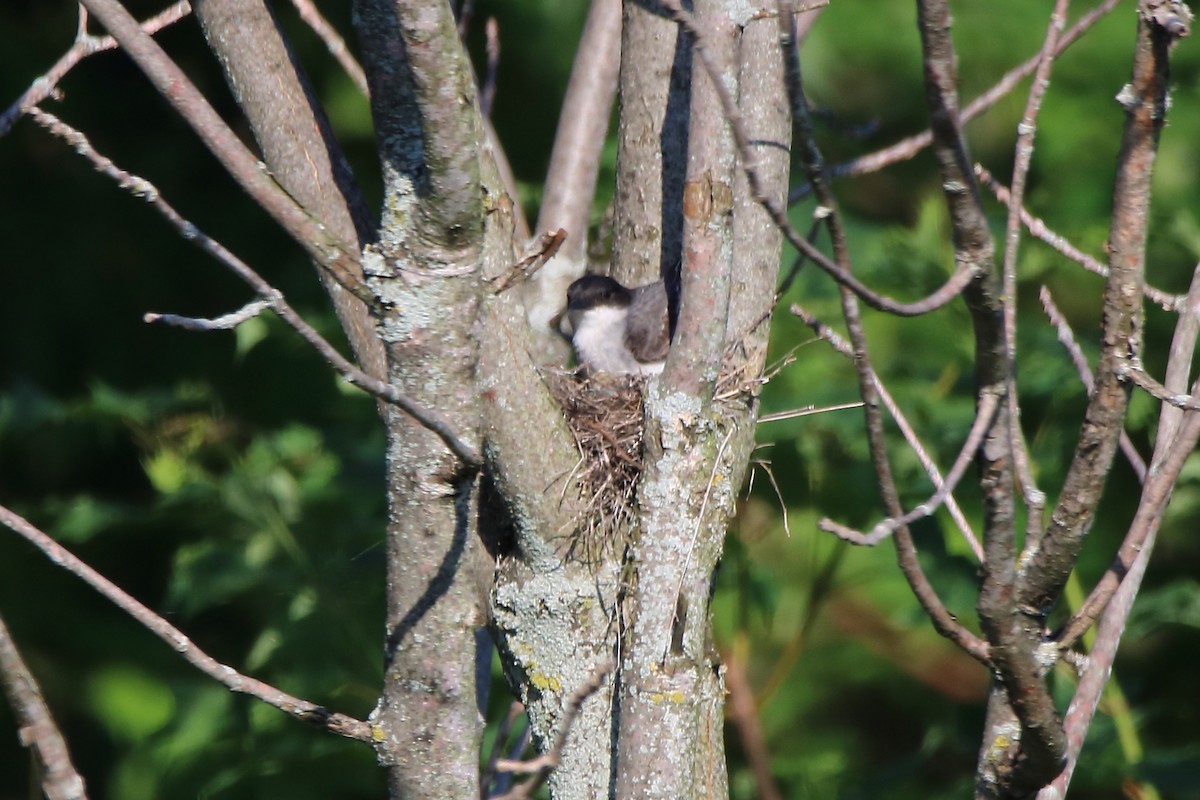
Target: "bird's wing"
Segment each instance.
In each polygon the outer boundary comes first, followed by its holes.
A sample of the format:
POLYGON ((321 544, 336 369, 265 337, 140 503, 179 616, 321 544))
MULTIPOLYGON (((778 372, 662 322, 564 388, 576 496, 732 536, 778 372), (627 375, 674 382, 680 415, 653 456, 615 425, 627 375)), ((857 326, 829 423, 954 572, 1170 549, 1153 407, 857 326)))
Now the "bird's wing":
POLYGON ((636 360, 642 363, 662 362, 666 357, 669 346, 667 299, 664 285, 662 281, 633 289, 631 303, 628 310, 625 334, 625 345, 636 360))

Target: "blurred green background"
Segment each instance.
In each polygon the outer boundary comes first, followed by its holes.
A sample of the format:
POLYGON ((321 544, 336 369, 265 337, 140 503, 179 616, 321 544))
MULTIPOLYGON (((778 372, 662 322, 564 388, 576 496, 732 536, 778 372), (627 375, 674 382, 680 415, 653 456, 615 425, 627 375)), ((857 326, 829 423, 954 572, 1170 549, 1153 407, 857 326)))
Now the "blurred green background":
MULTIPOLYGON (((0 144, 0 502, 30 518, 220 659, 293 693, 360 717, 370 712, 380 679, 382 618, 383 438, 371 401, 347 387, 291 332, 267 316, 229 333, 197 334, 141 323, 146 310, 214 317, 251 299, 247 289, 65 147, 25 119, 0 144)), ((987 685, 985 671, 935 634, 895 567, 892 548, 852 549, 815 530, 820 516, 867 527, 881 515, 857 410, 762 425, 760 439, 788 511, 790 535, 762 464, 728 543, 715 602, 716 644, 754 690, 775 781, 786 798, 961 798, 969 795, 987 685)), ((385 793, 370 748, 312 731, 271 708, 225 691, 16 536, 0 529, 0 609, 63 727, 94 798, 368 798, 385 793)), ((1115 669, 1071 790, 1076 798, 1200 798, 1200 698, 1193 675, 1200 656, 1199 464, 1191 462, 1177 491, 1115 669)), ((123 167, 153 181, 179 210, 259 270, 332 340, 342 341, 306 258, 244 196, 124 56, 108 53, 86 60, 62 84, 62 101, 47 104, 123 167)), ((1126 1, 1057 64, 1041 118, 1027 204, 1085 251, 1102 255, 1122 114, 1113 97, 1128 78, 1135 17, 1126 1)), ((898 0, 832 0, 803 51, 808 92, 822 119, 817 133, 831 163, 884 146, 925 126, 914 3, 898 0)), ((480 56, 483 19, 495 15, 503 44, 494 118, 533 213, 585 4, 545 0, 479 0, 469 43, 480 56)), ((1024 423, 1042 487, 1054 496, 1080 422, 1084 395, 1037 303, 1037 290, 1047 284, 1094 357, 1101 282, 1035 241, 1023 247, 1020 270, 1020 379, 1024 423)), ((875 175, 838 183, 857 271, 882 291, 911 300, 943 282, 953 263, 933 159, 927 153, 875 175)), ((941 465, 949 465, 969 425, 973 409, 970 323, 960 302, 927 317, 904 321, 866 313, 876 366, 941 465)), ((1197 132, 1200 128, 1200 53, 1193 39, 1175 50, 1174 96, 1156 175, 1148 275, 1161 289, 1183 292, 1200 253, 1197 132)), ((962 97, 972 98, 1041 46, 1047 2, 954 2, 962 97)), ((71 3, 9 0, 0 5, 0 106, 11 102, 68 47, 76 25, 71 3)), ((785 312, 774 324, 775 357, 801 346, 763 395, 766 412, 854 400, 853 370, 785 312)), ((285 2, 276 4, 373 204, 380 195, 367 104, 285 2)), ((926 568, 951 610, 973 627, 977 565, 944 513, 914 528, 926 568)), ((1111 558, 1138 497, 1134 474, 1119 463, 1077 573, 1087 588, 1111 558)), ((237 120, 233 103, 193 21, 186 19, 158 37, 228 120, 237 120)), ((1005 181, 1026 84, 968 129, 973 155, 1005 181)), ((32 770, 6 704, 0 704, 0 800, 34 796, 32 770)), ((788 297, 833 323, 838 318, 835 287, 806 269, 788 297)), ((897 439, 892 458, 908 505, 932 491, 917 462, 897 439)), ((727 730, 733 798, 759 797, 738 731, 727 730)), ((1146 364, 1160 373, 1173 318, 1148 309, 1146 364)), ((1144 454, 1153 438, 1156 406, 1135 395, 1128 428, 1144 454)), ((325 2, 322 9, 350 39, 349 3, 325 2)), ((612 145, 603 164, 597 220, 612 193, 612 145)), ((501 718, 509 700, 497 681, 490 721, 501 718)), ((958 494, 969 515, 978 515, 978 494, 968 487, 958 494)), ((1072 686, 1065 672, 1051 679, 1064 705, 1072 686)), ((130 2, 141 17, 162 5, 130 2)), ((803 203, 792 211, 799 225, 812 211, 803 203)), ((997 232, 1004 212, 988 199, 997 232)))

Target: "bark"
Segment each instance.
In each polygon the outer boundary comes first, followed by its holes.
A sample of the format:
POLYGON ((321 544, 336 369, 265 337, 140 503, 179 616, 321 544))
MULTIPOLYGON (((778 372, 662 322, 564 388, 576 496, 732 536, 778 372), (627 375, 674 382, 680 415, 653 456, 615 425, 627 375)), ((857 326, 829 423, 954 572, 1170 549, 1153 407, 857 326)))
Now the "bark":
MULTIPOLYGON (((622 27, 622 59, 618 93, 617 169, 614 212, 612 276, 627 285, 641 285, 671 275, 681 260, 682 220, 680 213, 687 153, 689 103, 692 54, 686 38, 658 4, 624 0, 622 27)), ((668 291, 674 307, 677 300, 677 281, 668 280, 668 291)))
MULTIPOLYGON (((364 256, 364 270, 381 306, 380 329, 386 352, 389 381, 427 406, 438 406, 463 438, 479 446, 482 411, 475 381, 483 287, 480 263, 484 248, 484 207, 480 175, 480 123, 470 71, 448 5, 363 0, 356 4, 356 20, 364 51, 385 182, 385 205, 378 244, 364 256)), ((385 672, 383 695, 372 717, 379 756, 388 769, 390 795, 397 798, 478 797, 478 750, 482 728, 476 685, 476 632, 484 618, 470 568, 478 543, 479 480, 434 435, 390 408, 386 415, 389 510, 385 672)))
MULTIPOLYGON (((726 797, 728 790, 723 753, 723 673, 711 643, 709 606, 713 577, 748 456, 756 407, 753 390, 727 403, 713 402, 728 339, 747 338, 733 365, 761 364, 760 330, 751 326, 765 313, 778 262, 778 236, 766 238, 760 258, 736 251, 737 236, 752 236, 764 212, 747 201, 748 190, 734 179, 737 155, 710 67, 724 90, 737 94, 739 65, 751 70, 774 62, 742 105, 755 125, 752 139, 787 139, 786 116, 778 104, 782 97, 781 62, 771 36, 756 28, 739 63, 745 19, 735 18, 731 3, 695 3, 695 27, 704 32, 704 52, 680 59, 676 50, 670 84, 678 93, 660 91, 663 157, 639 150, 646 140, 633 134, 655 114, 641 96, 629 97, 642 76, 622 74, 621 145, 630 158, 646 157, 648 171, 661 177, 661 188, 633 163, 621 164, 621 176, 641 175, 642 195, 622 210, 616 233, 619 265, 632 274, 667 262, 674 247, 672 215, 679 215, 682 257, 678 322, 664 374, 648 385, 646 399, 645 471, 639 486, 639 527, 627 558, 632 584, 623 612, 617 798, 726 797), (685 180, 673 200, 671 141, 687 141, 685 180), (749 290, 733 312, 730 297, 735 260, 749 290), (672 115, 685 83, 690 84, 689 120, 672 115), (645 200, 660 190, 661 211, 645 200), (679 70, 686 64, 691 81, 681 81, 679 70), (776 105, 765 97, 773 89, 776 105)), ((625 22, 648 27, 626 32, 626 43, 652 38, 659 22, 629 3, 625 22)), ((771 193, 783 197, 787 159, 770 161, 771 193)), ((656 68, 666 68, 666 58, 657 52, 656 68)), ((668 3, 677 19, 683 13, 668 3)))

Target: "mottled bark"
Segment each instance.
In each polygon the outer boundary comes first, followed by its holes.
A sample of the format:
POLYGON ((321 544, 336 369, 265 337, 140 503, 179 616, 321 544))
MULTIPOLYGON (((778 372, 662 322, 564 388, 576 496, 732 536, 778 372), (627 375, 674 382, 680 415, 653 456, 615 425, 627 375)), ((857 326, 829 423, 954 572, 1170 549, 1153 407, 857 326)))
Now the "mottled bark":
MULTIPOLYGON (((715 1, 695 3, 695 28, 705 31, 704 54, 690 58, 689 120, 673 120, 668 94, 661 141, 687 141, 685 179, 677 201, 663 187, 661 219, 682 219, 679 319, 663 376, 649 384, 646 396, 645 472, 639 485, 639 529, 628 556, 632 585, 625 607, 619 694, 618 798, 726 797, 728 790, 723 754, 724 686, 720 666, 711 644, 709 609, 713 576, 736 499, 737 484, 749 453, 746 436, 753 425, 753 400, 742 399, 729 408, 714 402, 714 389, 720 376, 730 315, 731 272, 734 262, 734 211, 750 213, 748 205, 735 206, 736 151, 713 77, 736 96, 743 20, 734 19, 732 4, 715 1), (737 437, 736 455, 729 445, 737 437)), ((636 264, 647 265, 656 254, 665 260, 673 244, 672 222, 663 224, 659 241, 638 234, 654 231, 653 208, 624 208, 625 256, 636 253, 636 264)), ((622 74, 622 132, 633 131, 647 110, 628 91, 622 74)), ((758 265, 773 277, 746 276, 754 286, 773 278, 778 262, 765 257, 758 265)), ((668 188, 668 155, 663 153, 662 184, 668 188)), ((777 116, 769 133, 780 134, 777 116)), ((679 84, 680 74, 672 73, 671 85, 679 84)))
MULTIPOLYGON (((447 5, 364 0, 356 5, 386 186, 379 242, 364 256, 364 270, 381 306, 380 330, 386 351, 389 381, 426 405, 439 407, 461 436, 479 446, 482 411, 475 379, 478 356, 477 327, 481 312, 484 205, 480 179, 480 127, 471 74, 447 5)), ((390 793, 393 798, 478 797, 478 748, 482 731, 476 684, 476 634, 485 617, 470 568, 478 542, 478 479, 435 437, 405 416, 389 410, 387 460, 389 512, 386 670, 382 698, 372 717, 380 759, 388 768, 390 793)))

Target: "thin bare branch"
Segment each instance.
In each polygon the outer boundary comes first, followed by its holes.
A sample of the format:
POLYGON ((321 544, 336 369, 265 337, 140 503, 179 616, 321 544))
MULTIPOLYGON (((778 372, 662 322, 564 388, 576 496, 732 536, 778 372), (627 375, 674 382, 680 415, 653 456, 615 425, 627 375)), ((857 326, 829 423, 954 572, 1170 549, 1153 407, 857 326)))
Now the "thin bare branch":
POLYGON ((433 412, 424 408, 389 384, 368 374, 350 362, 292 309, 280 292, 268 283, 250 267, 183 217, 163 199, 154 185, 117 167, 111 160, 98 153, 83 134, 47 112, 34 108, 29 113, 47 130, 66 141, 81 155, 88 159, 97 170, 116 181, 118 185, 151 204, 185 239, 191 241, 218 260, 246 282, 275 313, 321 354, 328 363, 349 382, 372 395, 398 407, 422 425, 437 434, 464 463, 476 469, 482 462, 480 454, 454 431, 450 425, 433 412))
POLYGON ((1019 584, 1019 605, 1042 612, 1054 602, 1073 567, 1085 535, 1092 523, 1119 439, 1128 402, 1128 385, 1121 375, 1124 369, 1138 364, 1141 349, 1142 301, 1150 185, 1160 132, 1165 122, 1167 89, 1169 85, 1169 49, 1178 34, 1157 22, 1154 12, 1144 5, 1140 10, 1132 80, 1118 98, 1126 110, 1126 120, 1113 194, 1113 217, 1108 247, 1110 275, 1106 283, 1100 357, 1095 371, 1096 385, 1088 404, 1078 443, 1046 535, 1027 555, 1028 564, 1019 584))
POLYGON ((322 41, 331 55, 335 58, 363 95, 369 97, 369 89, 363 69, 348 48, 344 39, 333 26, 320 12, 311 0, 291 0, 301 18, 317 35, 322 41))
MULTIPOLYGON (((819 207, 830 232, 837 267, 849 276, 851 268, 848 248, 837 211, 836 201, 823 176, 823 160, 814 138, 807 104, 804 95, 790 2, 779 2, 780 44, 784 55, 794 124, 800 145, 799 151, 809 178, 817 188, 819 207)), ((882 501, 888 515, 896 519, 903 514, 888 455, 880 404, 880 385, 870 361, 856 297, 848 285, 841 281, 841 305, 852 348, 852 357, 864 406, 865 425, 873 464, 882 501)), ((983 663, 987 663, 988 656, 986 644, 960 624, 946 609, 921 567, 915 543, 907 526, 899 526, 895 533, 897 562, 916 597, 930 618, 935 629, 983 663)), ((946 285, 934 297, 952 287, 955 297, 971 278, 973 266, 959 267, 946 285)))
MULTIPOLYGON (((58 84, 79 61, 93 54, 117 48, 117 41, 111 36, 95 36, 87 33, 87 9, 80 5, 78 30, 74 43, 45 74, 37 78, 25 92, 0 115, 0 136, 5 135, 23 114, 46 99, 56 96, 58 84)), ((152 35, 186 16, 191 10, 190 3, 185 0, 180 0, 142 23, 141 27, 147 34, 152 35)))
POLYGON ((1151 376, 1141 367, 1127 364, 1122 366, 1119 370, 1119 375, 1140 388, 1151 396, 1176 408, 1187 411, 1200 411, 1200 400, 1189 394, 1180 394, 1172 393, 1161 383, 1151 376))
POLYGON ((486 51, 487 56, 485 78, 481 88, 479 103, 482 115, 487 118, 491 118, 496 91, 498 76, 499 62, 501 50, 498 25, 494 17, 489 17, 485 25, 486 51))
MULTIPOLYGON (((1003 401, 980 450, 978 461, 984 513, 984 556, 978 608, 980 626, 988 641, 991 661, 1003 690, 1020 723, 1020 736, 1009 740, 1020 749, 1019 768, 997 781, 1020 786, 1041 786, 1056 774, 1063 746, 1061 730, 1050 694, 1038 675, 1033 657, 1041 625, 1022 616, 1014 605, 1016 532, 1014 457, 1007 402, 1003 401)), ((951 221, 957 262, 971 265, 976 277, 963 293, 974 324, 976 343, 975 379, 978 402, 991 395, 1004 399, 1011 382, 1011 363, 1005 335, 1005 306, 1016 299, 1004 294, 1002 275, 996 269, 992 236, 983 209, 962 129, 957 90, 957 56, 951 34, 951 15, 947 0, 918 0, 918 26, 921 36, 926 103, 930 114, 934 152, 951 221)), ((981 780, 986 780, 994 764, 980 765, 981 780)))
POLYGON ((362 281, 357 252, 347 243, 336 239, 321 223, 310 215, 262 169, 261 164, 208 103, 192 82, 117 0, 82 0, 83 4, 99 19, 160 92, 191 126, 206 146, 252 198, 341 285, 369 306, 375 303, 375 297, 362 281))
MULTIPOLYGON (((1162 408, 1149 480, 1144 480, 1142 501, 1117 558, 1070 621, 1053 635, 1062 650, 1069 648, 1091 625, 1105 608, 1110 598, 1121 586, 1132 559, 1138 558, 1152 545, 1158 523, 1171 492, 1156 487, 1154 495, 1149 495, 1150 485, 1165 470, 1176 470, 1181 448, 1190 450, 1196 442, 1187 443, 1191 432, 1187 427, 1200 415, 1187 414, 1170 404, 1162 408), (1142 509, 1149 502, 1163 506, 1149 509, 1154 512, 1142 520, 1142 509)), ((1165 384, 1170 392, 1178 392, 1187 386, 1200 325, 1200 265, 1197 266, 1170 345, 1165 384)), ((1200 386, 1193 385, 1193 395, 1200 386)), ((1172 483, 1178 476, 1176 472, 1171 478, 1172 483)))
POLYGON ((527 254, 505 272, 490 281, 492 292, 499 294, 531 278, 558 252, 564 241, 568 238, 565 230, 561 228, 555 231, 547 231, 525 249, 527 254))
MULTIPOLYGON (((1048 227, 1043 220, 1035 216, 1023 205, 1020 210, 1021 221, 1033 236, 1042 241, 1061 254, 1080 265, 1086 270, 1107 279, 1109 272, 1108 267, 1093 257, 1081 251, 1068 240, 1048 227)), ((982 184, 990 190, 1001 204, 1011 208, 1010 192, 1003 184, 999 183, 989 171, 981 165, 976 164, 974 169, 982 184)), ((1177 311, 1184 296, 1167 293, 1147 284, 1142 287, 1145 296, 1167 311, 1177 311)))
POLYGON ((206 654, 178 629, 110 581, 29 522, 4 506, 0 506, 0 522, 36 547, 53 562, 82 580, 111 602, 169 645, 191 664, 232 691, 248 694, 296 718, 351 739, 371 742, 371 728, 368 723, 295 697, 256 679, 244 675, 206 654))
POLYGON ((876 524, 869 533, 863 533, 839 524, 828 518, 822 519, 819 523, 820 528, 854 544, 873 546, 892 534, 899 528, 931 515, 939 508, 957 485, 973 461, 986 432, 991 425, 998 406, 997 397, 986 394, 981 400, 975 419, 963 445, 942 486, 927 500, 901 516, 886 519, 876 524))
POLYGON ((17 722, 20 742, 31 750, 38 764, 42 790, 47 800, 88 800, 85 784, 72 762, 66 742, 42 696, 38 683, 22 658, 2 618, 0 618, 0 685, 8 699, 17 722))
POLYGON ((1040 537, 1043 530, 1043 516, 1046 500, 1045 494, 1037 487, 1020 424, 1018 387, 1016 379, 1017 289, 1017 265, 1021 228, 1020 215, 1028 174, 1031 165, 1038 117, 1054 62, 1054 54, 1065 24, 1069 0, 1057 0, 1052 12, 1021 122, 1018 126, 1010 193, 1012 198, 1006 223, 1005 243, 1002 261, 1002 281, 1004 296, 1010 299, 1003 306, 1005 351, 1009 362, 1006 401, 1008 406, 1007 425, 1010 452, 1027 509, 1026 522, 1026 538, 1031 541, 1040 537))
POLYGON ((798 418, 832 411, 845 410, 863 407, 862 401, 853 402, 821 407, 810 406, 762 415, 758 419, 759 424, 798 418))
MULTIPOLYGON (((1058 340, 1067 351, 1075 367, 1086 392, 1090 395, 1094 387, 1094 378, 1086 357, 1076 341, 1069 324, 1054 302, 1048 288, 1043 286, 1039 294, 1044 311, 1052 325, 1056 328, 1058 340)), ((1120 447, 1131 467, 1137 475, 1140 482, 1144 482, 1147 471, 1147 465, 1126 432, 1122 430, 1120 447)))
POLYGON ((188 317, 179 315, 150 312, 144 314, 143 321, 147 323, 161 323, 187 330, 204 332, 233 329, 274 306, 276 298, 249 302, 239 310, 212 319, 188 317))
MULTIPOLYGON (((933 143, 933 130, 926 130, 880 150, 831 167, 827 172, 831 180, 876 172, 892 164, 912 158, 933 143)), ((1011 92, 1022 80, 1034 72, 1040 60, 1040 52, 1008 72, 993 86, 965 106, 959 118, 963 126, 983 114, 1011 92)), ((1065 50, 1118 5, 1121 0, 1105 0, 1102 4, 1082 15, 1060 39, 1055 50, 1055 57, 1061 55, 1065 50)), ((811 185, 802 185, 790 192, 789 204, 801 201, 811 193, 811 185)))
MULTIPOLYGON (((936 490, 945 485, 943 476, 904 414, 877 374, 873 370, 871 376, 882 403, 918 459, 936 490)), ((853 358, 853 350, 849 343, 824 323, 798 304, 791 306, 791 312, 816 332, 818 336, 827 342, 838 352, 848 358, 853 358)), ((979 562, 983 559, 982 547, 969 522, 951 493, 945 497, 945 505, 953 520, 979 562)))

